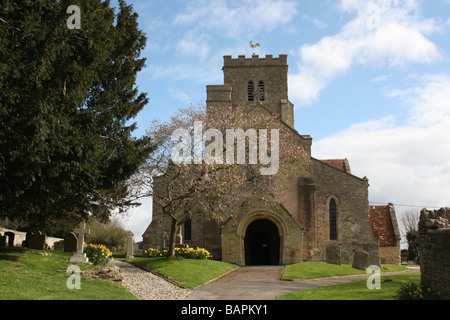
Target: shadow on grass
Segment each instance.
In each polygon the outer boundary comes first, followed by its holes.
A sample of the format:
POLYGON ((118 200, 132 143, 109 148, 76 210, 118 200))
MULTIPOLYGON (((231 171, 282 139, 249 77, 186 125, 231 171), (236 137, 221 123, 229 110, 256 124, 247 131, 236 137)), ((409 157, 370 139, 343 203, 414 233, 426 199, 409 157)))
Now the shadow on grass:
POLYGON ((20 258, 20 254, 21 254, 26 251, 26 248, 18 247, 1 247, 0 250, 0 260, 11 261, 16 261, 20 258), (18 254, 16 255, 12 254, 14 253, 18 254))

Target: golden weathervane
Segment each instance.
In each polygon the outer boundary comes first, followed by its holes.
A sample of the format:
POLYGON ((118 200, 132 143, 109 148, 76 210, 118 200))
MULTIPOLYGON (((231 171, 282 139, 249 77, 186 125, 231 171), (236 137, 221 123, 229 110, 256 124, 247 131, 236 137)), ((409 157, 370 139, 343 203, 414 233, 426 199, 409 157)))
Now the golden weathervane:
POLYGON ((261 46, 260 45, 259 43, 253 44, 251 40, 250 43, 250 47, 252 48, 253 54, 254 56, 255 52, 254 49, 261 46))

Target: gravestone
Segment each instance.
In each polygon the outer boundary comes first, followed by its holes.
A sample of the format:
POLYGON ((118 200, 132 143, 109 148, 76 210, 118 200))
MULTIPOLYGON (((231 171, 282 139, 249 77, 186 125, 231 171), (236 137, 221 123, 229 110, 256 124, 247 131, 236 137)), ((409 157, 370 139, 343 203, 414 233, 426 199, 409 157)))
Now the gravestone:
POLYGON ((13 247, 14 245, 15 233, 10 231, 4 233, 4 236, 8 236, 8 246, 12 246, 13 247))
POLYGON ((64 251, 64 240, 62 240, 55 242, 53 245, 53 249, 56 251, 64 251))
POLYGON ((328 245, 326 249, 326 262, 330 264, 341 265, 341 247, 338 245, 328 245))
POLYGON ((166 247, 166 242, 169 238, 168 234, 165 231, 161 236, 160 234, 161 244, 160 250, 163 251, 166 247))
POLYGON ((3 237, 0 233, 0 247, 6 247, 6 237, 7 239, 6 235, 4 236, 3 237))
POLYGON ((127 232, 126 250, 125 254, 126 258, 132 258, 134 255, 134 248, 133 233, 130 231, 127 232))
POLYGON ((350 265, 351 263, 350 259, 350 255, 349 255, 348 251, 344 250, 341 250, 341 264, 345 264, 350 265))
POLYGON ((41 231, 37 231, 35 232, 31 232, 27 233, 27 247, 31 249, 44 250, 45 250, 46 244, 46 235, 40 232, 41 231))
POLYGON ((381 267, 380 261, 380 257, 378 252, 374 251, 370 251, 368 255, 368 266, 372 266, 372 265, 376 266, 381 267))
POLYGON ((78 240, 74 233, 72 231, 64 236, 64 252, 73 252, 77 251, 78 241, 78 240))
POLYGON ((74 232, 78 234, 77 250, 76 251, 72 257, 70 258, 70 262, 75 263, 89 263, 88 258, 87 258, 85 253, 83 253, 84 241, 84 235, 90 231, 86 228, 86 224, 85 222, 81 222, 79 228, 75 229, 74 232))
POLYGON ((369 255, 367 252, 361 251, 356 251, 354 255, 352 267, 353 268, 365 271, 366 269, 369 265, 368 260, 369 262, 369 255))

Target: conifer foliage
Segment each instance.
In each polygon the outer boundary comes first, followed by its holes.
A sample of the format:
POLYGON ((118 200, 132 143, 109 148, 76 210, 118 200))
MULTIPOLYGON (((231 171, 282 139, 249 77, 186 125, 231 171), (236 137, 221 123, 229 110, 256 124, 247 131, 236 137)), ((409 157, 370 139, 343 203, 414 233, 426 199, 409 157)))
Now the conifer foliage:
POLYGON ((119 1, 119 9, 111 8, 109 1, 93 0, 0 0, 0 218, 24 219, 36 227, 51 223, 56 219, 77 219, 86 218, 89 212, 106 217, 112 207, 131 205, 126 199, 127 192, 125 182, 146 159, 152 148, 148 137, 136 138, 131 135, 137 126, 131 121, 148 102, 147 94, 139 92, 135 84, 137 73, 143 69, 146 60, 139 57, 146 43, 146 35, 138 28, 137 15, 125 1, 119 1), (80 28, 68 28, 68 19, 72 16, 67 7, 76 5, 79 9, 80 28))

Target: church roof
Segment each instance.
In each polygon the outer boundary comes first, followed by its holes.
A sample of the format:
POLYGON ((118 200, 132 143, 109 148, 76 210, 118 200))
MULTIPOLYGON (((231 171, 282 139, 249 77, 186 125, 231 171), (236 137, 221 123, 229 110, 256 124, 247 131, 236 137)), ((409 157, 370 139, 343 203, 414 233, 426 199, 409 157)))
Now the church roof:
POLYGON ((372 225, 377 233, 379 237, 379 246, 396 246, 400 240, 397 222, 396 220, 394 206, 391 204, 383 206, 370 206, 370 221, 372 225))
POLYGON ((319 160, 338 169, 346 173, 351 173, 348 161, 347 159, 330 159, 326 160, 319 160))

